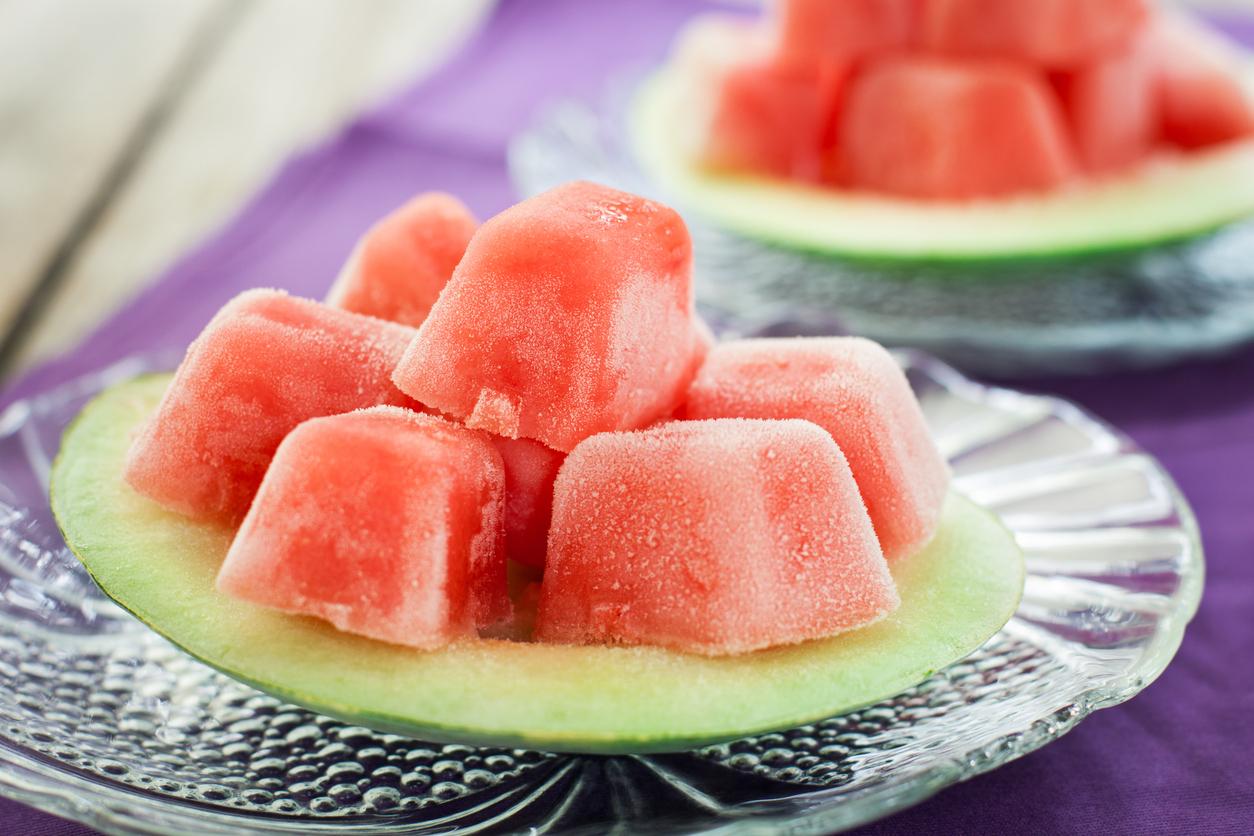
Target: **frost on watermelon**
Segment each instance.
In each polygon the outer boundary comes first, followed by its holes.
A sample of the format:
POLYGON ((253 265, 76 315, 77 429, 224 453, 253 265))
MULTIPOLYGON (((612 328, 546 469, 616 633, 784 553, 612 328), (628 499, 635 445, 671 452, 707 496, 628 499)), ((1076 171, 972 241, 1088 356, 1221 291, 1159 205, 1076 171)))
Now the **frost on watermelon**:
POLYGON ((1143 33, 1116 51, 1093 60, 1072 71, 1059 74, 1055 83, 1068 120, 1078 161, 1089 172, 1099 174, 1128 168, 1142 161, 1153 152, 1158 140, 1160 116, 1156 66, 1152 38, 1143 33))
POLYGON ((461 263, 393 374, 397 387, 423 403, 500 436, 532 438, 560 451, 569 451, 581 440, 598 432, 641 427, 669 414, 677 407, 703 353, 704 345, 694 324, 690 238, 681 217, 666 206, 592 183, 575 182, 525 200, 485 223, 473 238, 461 263))
POLYGON ((1009 63, 927 57, 899 57, 878 60, 852 80, 839 128, 840 156, 834 167, 839 185, 914 198, 948 200, 1003 196, 1019 192, 1051 189, 1070 179, 1076 166, 1060 109, 1050 86, 1040 73, 1009 63))
POLYGON ((911 554, 929 543, 938 526, 949 481, 948 467, 933 443, 920 408, 901 369, 886 350, 874 342, 858 338, 790 338, 722 342, 712 350, 692 386, 681 416, 688 419, 739 418, 766 419, 805 419, 827 430, 846 456, 886 556, 892 560, 911 554))
POLYGON ((477 221, 464 204, 451 195, 433 192, 419 195, 375 224, 359 242, 326 298, 328 305, 413 326, 420 325, 452 274, 477 226, 477 221))
POLYGON ((242 293, 223 308, 190 347, 160 405, 130 450, 125 476, 133 488, 166 507, 194 517, 236 522, 244 515, 278 445, 289 431, 306 419, 376 405, 413 403, 392 384, 389 376, 415 332, 404 326, 340 310, 269 289, 242 293))
POLYGON ((776 0, 772 7, 776 57, 782 62, 793 65, 812 65, 825 62, 832 62, 844 66, 878 52, 906 47, 912 39, 916 28, 918 0, 776 0))
POLYGON ((1070 68, 1116 51, 1127 45, 1146 24, 1150 12, 1146 0, 926 0, 921 4, 920 41, 925 48, 954 55, 999 58, 1054 69, 1070 68))
POLYGON ((1167 143, 1188 151, 1224 143, 1254 135, 1254 107, 1250 92, 1243 84, 1241 63, 1231 47, 1218 37, 1183 19, 1165 18, 1156 24, 1154 35, 1157 48, 1159 95, 1162 137, 1167 143))
POLYGON ((544 567, 547 538, 551 516, 554 480, 566 455, 537 442, 526 438, 510 439, 497 436, 493 438, 504 463, 506 484, 505 527, 507 557, 524 564, 538 568, 544 567))
POLYGON ((650 644, 706 655, 730 654, 827 636, 873 622, 897 607, 897 593, 847 463, 828 433, 805 421, 718 420, 669 423, 645 430, 592 436, 573 450, 557 477, 549 548, 536 625, 536 638, 550 642, 650 644))
POLYGON ((500 456, 485 435, 435 417, 396 407, 379 407, 302 422, 281 444, 220 570, 217 585, 222 592, 270 608, 323 618, 341 630, 424 649, 435 648, 507 619, 510 613, 503 546, 504 472, 500 456))

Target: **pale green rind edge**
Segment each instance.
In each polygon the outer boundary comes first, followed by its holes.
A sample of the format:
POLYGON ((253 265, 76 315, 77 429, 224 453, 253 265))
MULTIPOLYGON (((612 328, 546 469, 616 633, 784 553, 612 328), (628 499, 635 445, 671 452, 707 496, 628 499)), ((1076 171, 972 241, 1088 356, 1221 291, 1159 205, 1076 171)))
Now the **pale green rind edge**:
POLYGON ((225 597, 214 590, 213 581, 232 533, 167 512, 131 490, 120 477, 126 450, 141 421, 154 409, 170 378, 160 374, 117 385, 93 400, 67 431, 52 470, 51 506, 67 542, 106 594, 170 641, 216 669, 280 698, 356 724, 429 740, 599 753, 671 751, 810 722, 896 695, 977 648, 1007 622, 1019 604, 1025 574, 1022 554, 999 520, 959 495, 950 496, 940 533, 928 548, 893 569, 904 603, 892 617, 870 627, 830 639, 715 660, 653 648, 579 647, 482 640, 463 643, 435 652, 421 652, 341 633, 316 619, 286 615, 225 597))
POLYGON ((676 70, 666 68, 647 79, 633 98, 629 118, 632 146, 640 164, 678 205, 733 231, 778 245, 835 256, 896 261, 974 262, 986 260, 1075 256, 1124 251, 1175 242, 1207 233, 1254 214, 1254 139, 1188 155, 1163 156, 1125 177, 1067 187, 1045 195, 961 203, 928 203, 846 192, 758 176, 703 170, 686 157, 676 138, 681 135, 684 86, 676 70))

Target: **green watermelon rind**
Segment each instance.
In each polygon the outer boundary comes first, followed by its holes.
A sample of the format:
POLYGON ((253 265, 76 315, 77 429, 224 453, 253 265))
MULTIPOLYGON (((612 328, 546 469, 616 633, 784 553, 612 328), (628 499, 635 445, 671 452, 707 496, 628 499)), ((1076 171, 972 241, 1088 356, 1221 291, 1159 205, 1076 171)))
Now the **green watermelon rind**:
POLYGON ((635 93, 629 113, 630 142, 639 164, 674 204, 723 228, 774 245, 827 256, 888 262, 968 263, 994 261, 1036 260, 1122 253, 1190 240, 1254 216, 1254 138, 1187 155, 1164 155, 1129 175, 1097 183, 1073 185, 1048 194, 959 203, 925 202, 846 192, 768 177, 705 170, 691 162, 677 142, 685 85, 677 70, 666 68, 650 76, 635 93))
POLYGON ((969 654, 1002 628, 1018 607, 1024 580, 1023 554, 995 516, 956 494, 949 498, 942 527, 932 545, 893 567, 904 602, 898 611, 878 624, 828 639, 732 657, 705 658, 654 648, 584 647, 473 640, 427 653, 343 633, 318 620, 272 611, 219 594, 212 585, 232 531, 170 513, 132 491, 121 478, 126 451, 139 425, 155 408, 170 378, 159 374, 119 384, 95 398, 68 429, 52 470, 51 505, 66 542, 108 596, 182 650, 228 675, 279 698, 354 724, 433 741, 599 753, 637 753, 679 750, 818 720, 895 695, 969 654))

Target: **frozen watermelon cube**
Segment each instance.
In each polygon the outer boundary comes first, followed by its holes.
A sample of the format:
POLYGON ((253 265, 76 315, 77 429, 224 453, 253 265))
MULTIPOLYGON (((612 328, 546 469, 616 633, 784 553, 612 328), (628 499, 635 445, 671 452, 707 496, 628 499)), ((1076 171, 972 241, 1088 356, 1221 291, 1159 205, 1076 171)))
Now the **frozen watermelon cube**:
POLYGON ((822 170, 822 150, 831 143, 840 90, 847 76, 845 65, 796 69, 767 64, 745 64, 728 68, 713 88, 712 110, 700 159, 704 165, 716 169, 752 171, 791 179, 818 180, 822 170))
POLYGON ((1053 189, 1075 174, 1075 160, 1061 110, 1052 88, 1042 74, 1027 67, 1001 62, 923 57, 895 57, 876 60, 851 81, 839 127, 839 159, 832 167, 839 185, 884 192, 910 198, 948 200, 1000 197, 1022 192, 1053 189))
POLYGON ((478 223, 467 207, 452 195, 432 192, 419 195, 375 224, 359 242, 325 300, 332 306, 416 327, 423 321, 461 258, 478 223))
POLYGON ((504 463, 506 484, 505 525, 506 549, 508 557, 523 564, 539 568, 544 566, 547 538, 551 516, 554 481, 566 454, 552 449, 538 442, 525 438, 511 439, 494 436, 493 439, 504 463))
POLYGON ((1156 23, 1154 34, 1162 137, 1167 143, 1186 150, 1193 150, 1254 136, 1254 100, 1244 81, 1245 68, 1235 49, 1216 35, 1182 18, 1166 17, 1156 23))
POLYGON ((1144 28, 1149 19, 1149 5, 1146 0, 926 0, 921 5, 920 40, 925 47, 956 55, 1002 58, 1053 69, 1073 67, 1119 50, 1144 28))
POLYGON ((675 76, 683 83, 686 119, 676 127, 680 144, 695 161, 708 168, 751 172, 813 180, 820 174, 822 148, 830 139, 841 87, 847 75, 848 63, 832 61, 781 62, 773 53, 769 35, 742 18, 725 15, 704 15, 694 18, 682 32, 674 49, 675 76))
POLYGON ((1159 137, 1160 114, 1155 55, 1149 35, 1141 35, 1118 50, 1088 62, 1071 71, 1059 74, 1055 81, 1067 117, 1079 163, 1089 172, 1099 174, 1126 169, 1142 161, 1153 152, 1159 137))
POLYGON ((501 458, 487 436, 436 417, 396 407, 378 407, 302 422, 281 444, 221 568, 217 582, 219 591, 266 607, 323 618, 341 630, 427 650, 475 634, 475 628, 496 625, 510 616, 503 541, 504 473, 501 458))
POLYGON ((782 62, 792 64, 814 64, 826 61, 848 64, 886 50, 900 49, 910 45, 918 23, 917 0, 775 0, 772 10, 773 28, 776 34, 776 55, 782 62))
POLYGON ((670 207, 589 182, 569 183, 515 205, 485 223, 474 236, 460 264, 393 374, 398 387, 419 401, 477 427, 508 438, 528 437, 563 452, 596 432, 642 427, 672 412, 695 372, 703 345, 694 326, 690 239, 683 221, 670 207))
POLYGON ((306 419, 381 404, 413 404, 391 383, 390 375, 415 331, 405 326, 355 314, 271 290, 253 290, 240 295, 223 307, 191 346, 157 410, 130 449, 125 476, 131 487, 168 508, 195 517, 235 523, 244 515, 278 445, 289 431, 306 419))
POLYGON ((917 401, 901 369, 884 348, 864 338, 821 338, 746 339, 721 343, 712 350, 690 391, 681 415, 688 419, 737 418, 770 419, 805 419, 828 431, 847 458, 886 556, 890 561, 917 551, 931 539, 937 529, 949 481, 948 467, 933 443, 917 401))
POLYGON ((807 421, 733 420, 672 422, 644 430, 596 435, 579 444, 564 463, 556 481, 552 529, 536 624, 536 638, 550 642, 648 644, 706 655, 731 654, 828 636, 876 621, 898 606, 896 590, 846 461, 829 434, 807 421))

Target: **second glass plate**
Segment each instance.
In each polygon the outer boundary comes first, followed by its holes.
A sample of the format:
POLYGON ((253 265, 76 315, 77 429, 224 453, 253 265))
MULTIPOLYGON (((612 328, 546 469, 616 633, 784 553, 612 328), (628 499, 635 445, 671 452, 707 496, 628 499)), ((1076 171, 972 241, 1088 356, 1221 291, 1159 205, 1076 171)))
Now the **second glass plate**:
MULTIPOLYGON (((1091 373, 1123 368, 1161 365, 1192 356, 1219 353, 1254 339, 1254 221, 1234 224, 1210 235, 1134 253, 1041 262, 993 262, 958 277, 953 266, 897 265, 840 259, 771 245, 720 228, 692 214, 684 214, 694 240, 697 298, 712 323, 727 335, 854 332, 885 344, 923 349, 962 368, 1005 377, 1045 373, 1091 373)), ((528 196, 573 179, 595 180, 683 207, 642 171, 631 148, 629 115, 640 76, 618 80, 599 102, 561 101, 547 108, 510 144, 510 172, 520 193, 528 196)))

